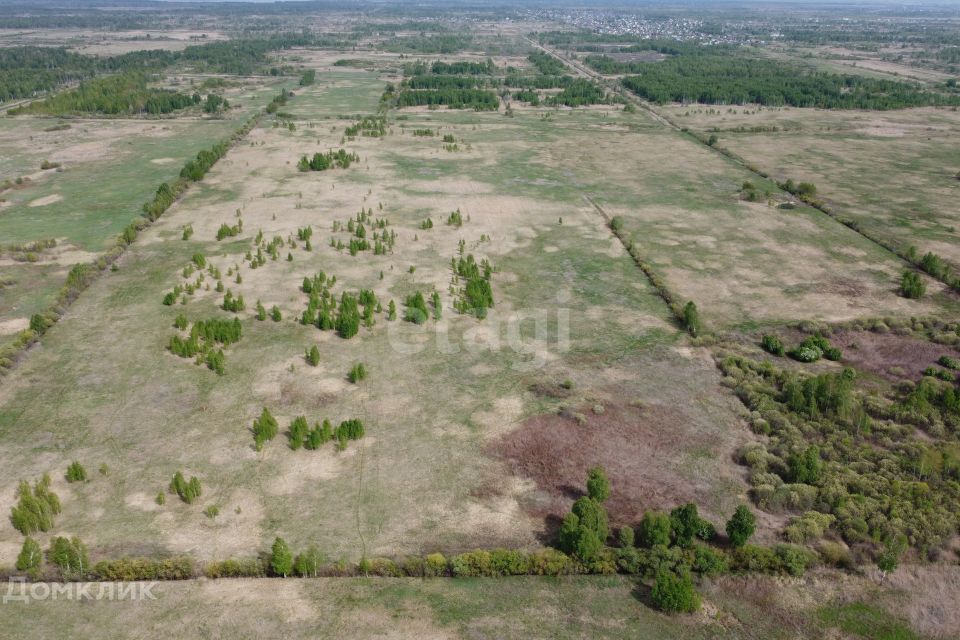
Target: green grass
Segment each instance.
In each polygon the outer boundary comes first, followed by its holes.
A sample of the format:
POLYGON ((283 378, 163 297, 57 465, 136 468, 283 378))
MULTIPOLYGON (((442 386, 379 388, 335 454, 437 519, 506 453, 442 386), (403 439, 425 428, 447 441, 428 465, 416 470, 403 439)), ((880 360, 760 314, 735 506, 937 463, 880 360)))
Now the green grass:
POLYGON ((843 605, 823 608, 818 611, 818 615, 821 621, 828 626, 837 628, 847 634, 872 640, 917 640, 921 637, 915 633, 902 621, 887 611, 860 601, 843 605))

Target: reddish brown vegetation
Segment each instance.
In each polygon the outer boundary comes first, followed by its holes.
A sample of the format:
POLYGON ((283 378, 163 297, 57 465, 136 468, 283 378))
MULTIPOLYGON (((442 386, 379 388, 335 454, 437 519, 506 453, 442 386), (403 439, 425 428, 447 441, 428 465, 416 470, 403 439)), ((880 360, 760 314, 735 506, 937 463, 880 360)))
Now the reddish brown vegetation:
POLYGON ((890 381, 909 380, 918 380, 924 369, 935 364, 939 356, 955 354, 952 348, 912 337, 887 333, 883 334, 871 332, 843 331, 830 336, 831 343, 843 350, 843 363, 851 365, 860 370, 872 372, 890 381))
POLYGON ((612 492, 607 504, 613 524, 634 524, 646 509, 668 509, 689 501, 705 504, 711 503, 711 486, 693 482, 681 466, 690 459, 684 454, 693 450, 712 450, 715 444, 708 435, 690 434, 689 421, 681 409, 657 405, 639 407, 607 404, 599 415, 584 406, 574 412, 533 416, 493 445, 496 454, 506 459, 515 474, 533 479, 539 490, 526 501, 525 508, 534 515, 554 520, 568 511, 573 500, 585 493, 584 482, 589 468, 602 465, 611 480, 612 492))

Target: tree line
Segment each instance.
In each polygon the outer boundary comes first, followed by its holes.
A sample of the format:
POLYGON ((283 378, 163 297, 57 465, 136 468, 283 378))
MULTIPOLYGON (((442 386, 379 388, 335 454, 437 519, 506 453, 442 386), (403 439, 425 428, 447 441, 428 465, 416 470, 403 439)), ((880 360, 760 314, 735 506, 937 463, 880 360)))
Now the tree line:
POLYGON ((100 113, 112 115, 131 114, 165 114, 199 104, 201 100, 200 94, 189 95, 170 90, 150 88, 146 74, 138 72, 128 72, 82 82, 78 88, 60 93, 41 101, 37 101, 8 111, 12 115, 39 113, 54 115, 64 115, 74 113, 100 113))
MULTIPOLYGON (((922 90, 916 85, 898 81, 822 72, 811 72, 773 60, 756 59, 734 54, 705 54, 692 56, 682 55, 651 63, 642 63, 642 75, 625 77, 622 82, 626 88, 647 100, 662 104, 670 102, 696 102, 706 104, 743 104, 752 103, 770 106, 788 106, 839 109, 871 109, 882 110, 926 106, 959 105, 960 97, 922 90)), ((615 64, 599 58, 592 58, 595 64, 606 69, 615 64)))

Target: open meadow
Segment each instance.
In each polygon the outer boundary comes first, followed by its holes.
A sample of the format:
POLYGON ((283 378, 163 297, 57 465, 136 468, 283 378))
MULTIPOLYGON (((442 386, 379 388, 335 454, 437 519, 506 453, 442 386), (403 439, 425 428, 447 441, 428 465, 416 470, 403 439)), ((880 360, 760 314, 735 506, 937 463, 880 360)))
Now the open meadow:
POLYGON ((960 635, 960 363, 957 114, 953 20, 921 16, 896 27, 902 8, 869 15, 833 8, 790 12, 781 22, 760 11, 722 7, 664 10, 676 19, 594 9, 381 7, 377 12, 283 3, 100 7, 98 0, 69 13, 52 0, 49 12, 20 7, 0 19, 0 513, 0 573, 32 597, 0 604, 0 628, 21 637, 140 637, 717 638, 941 639, 960 635), (155 596, 134 602, 36 597, 38 590, 126 593, 145 584, 155 596))

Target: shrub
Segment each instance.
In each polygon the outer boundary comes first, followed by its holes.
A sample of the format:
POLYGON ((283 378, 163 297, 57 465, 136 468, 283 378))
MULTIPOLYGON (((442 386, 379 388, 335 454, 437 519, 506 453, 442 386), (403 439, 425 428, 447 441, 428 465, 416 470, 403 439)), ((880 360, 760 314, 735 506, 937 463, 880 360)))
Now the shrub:
POLYGON ((27 572, 32 574, 37 572, 41 565, 43 559, 40 545, 32 538, 27 536, 24 540, 20 553, 18 555, 15 566, 17 570, 27 572))
POLYGON ((64 578, 84 578, 89 568, 89 561, 86 546, 76 537, 69 539, 62 537, 56 537, 52 540, 48 553, 48 560, 59 568, 64 578))
POLYGON ((316 345, 312 345, 311 348, 306 351, 305 356, 306 361, 311 365, 315 367, 319 365, 320 359, 320 353, 318 348, 316 345))
POLYGON ((367 372, 364 363, 358 363, 352 367, 348 374, 348 379, 350 382, 355 384, 363 380, 367 377, 367 372))
POLYGON ((87 481, 87 474, 85 469, 78 461, 74 461, 68 466, 66 474, 66 479, 68 483, 79 482, 87 481))
POLYGON ((702 329, 697 307, 693 301, 688 301, 683 308, 681 322, 683 327, 691 336, 696 337, 699 335, 702 329))
POLYGON ((692 570, 704 576, 714 576, 726 573, 729 569, 729 560, 725 553, 704 545, 698 544, 694 548, 694 557, 691 566, 692 570))
POLYGON ((715 531, 710 523, 700 518, 695 504, 689 503, 671 510, 670 517, 671 531, 675 543, 682 547, 689 547, 692 543, 694 538, 709 540, 714 537, 715 531))
POLYGON ((955 358, 950 356, 944 355, 939 358, 937 362, 942 366, 954 370, 960 370, 960 359, 955 358))
POLYGON ((39 531, 45 532, 52 528, 54 523, 54 516, 59 514, 61 510, 61 504, 57 495, 50 490, 50 476, 45 474, 34 486, 32 490, 26 481, 21 481, 17 489, 18 502, 11 510, 11 521, 14 527, 26 536, 39 531))
POLYGON ((594 467, 588 471, 587 488, 588 496, 598 503, 603 503, 610 496, 610 484, 604 470, 600 467, 594 467))
POLYGON ((700 599, 693 585, 689 575, 680 576, 670 570, 663 570, 657 574, 656 580, 651 593, 651 601, 656 608, 667 613, 691 613, 697 611, 700 607, 700 599))
POLYGON ((926 285, 921 276, 915 272, 910 270, 905 270, 902 275, 901 279, 900 290, 902 296, 911 299, 920 299, 925 293, 926 289, 926 285))
POLYGON ((822 538, 829 527, 836 521, 836 517, 832 515, 815 511, 807 511, 799 518, 793 518, 784 530, 784 536, 790 543, 802 544, 822 538))
POLYGON ((296 450, 301 448, 308 437, 310 429, 304 416, 297 416, 291 423, 289 429, 289 445, 291 449, 296 450))
POLYGON ((256 450, 260 451, 265 442, 273 439, 278 434, 278 424, 276 420, 270 413, 268 409, 264 407, 260 416, 254 420, 253 429, 256 450))
POLYGON ((670 517, 665 513, 653 511, 647 511, 644 514, 639 526, 638 535, 639 540, 642 545, 649 548, 658 545, 666 546, 670 544, 671 538, 671 524, 670 517))
POLYGON ((295 560, 293 566, 293 571, 298 575, 302 577, 316 577, 326 560, 325 555, 318 550, 313 544, 306 551, 298 555, 295 560))
POLYGON ((755 531, 756 525, 756 519, 753 513, 744 505, 739 505, 726 525, 726 532, 733 546, 738 547, 743 546, 755 531))
POLYGON ((448 569, 448 563, 446 558, 440 553, 433 553, 425 556, 425 568, 424 575, 427 577, 437 577, 445 575, 448 569))
POLYGON ((187 482, 182 473, 178 470, 174 475, 171 481, 170 490, 178 495, 185 503, 190 504, 201 495, 202 491, 200 482, 194 475, 187 482))
POLYGON ((93 572, 99 580, 110 581, 142 581, 165 580, 185 580, 193 578, 196 572, 192 558, 180 556, 161 560, 146 558, 124 558, 100 561, 93 568, 93 572))
POLYGON ((243 577, 262 577, 267 574, 265 566, 259 559, 227 559, 227 560, 211 562, 206 564, 204 568, 204 575, 208 578, 214 579, 224 577, 224 578, 243 577))
POLYGON ((771 335, 764 335, 761 341, 761 345, 764 350, 773 355, 779 356, 783 356, 785 352, 784 346, 781 340, 775 336, 771 335))

